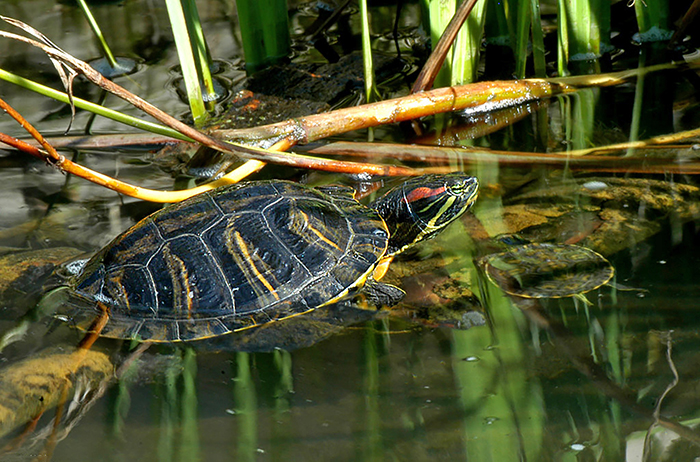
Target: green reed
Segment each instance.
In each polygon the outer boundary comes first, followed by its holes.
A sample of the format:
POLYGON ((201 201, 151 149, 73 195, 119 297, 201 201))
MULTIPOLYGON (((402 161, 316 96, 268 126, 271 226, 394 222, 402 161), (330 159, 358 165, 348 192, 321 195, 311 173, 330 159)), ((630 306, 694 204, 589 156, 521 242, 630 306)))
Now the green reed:
POLYGON ((109 46, 98 24, 85 0, 77 0, 79 6, 86 18, 93 33, 97 39, 109 64, 113 68, 117 68, 118 64, 116 59, 109 46))
MULTIPOLYGON (((178 54, 186 89, 187 97, 192 115, 196 125, 202 125, 207 117, 207 112, 202 94, 202 89, 200 85, 201 79, 201 71, 209 66, 200 67, 197 63, 203 54, 196 52, 204 45, 194 46, 188 27, 188 21, 186 13, 183 3, 179 0, 166 0, 166 4, 177 48, 178 54)), ((191 14, 192 6, 186 10, 191 14)))
POLYGON ((236 453, 235 460, 242 461, 256 461, 258 442, 258 422, 257 415, 258 409, 256 388, 251 369, 252 354, 244 352, 236 352, 236 371, 233 391, 234 411, 239 426, 235 436, 236 442, 236 453))
POLYGON ((287 5, 285 0, 238 0, 236 4, 239 18, 239 27, 244 49, 247 72, 252 73, 277 62, 282 59, 287 57, 290 51, 290 38, 287 5))

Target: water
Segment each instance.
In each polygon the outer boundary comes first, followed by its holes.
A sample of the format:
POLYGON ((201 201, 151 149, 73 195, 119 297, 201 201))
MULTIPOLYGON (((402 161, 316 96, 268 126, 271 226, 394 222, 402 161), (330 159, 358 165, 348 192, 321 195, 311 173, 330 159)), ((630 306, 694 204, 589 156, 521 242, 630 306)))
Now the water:
MULTIPOLYGON (((481 162, 459 166, 479 177, 483 190, 474 211, 439 237, 396 263, 388 277, 409 290, 409 300, 392 314, 384 312, 372 319, 342 309, 330 319, 300 318, 290 332, 314 328, 292 351, 246 352, 271 335, 265 329, 248 343, 231 339, 182 345, 155 345, 141 351, 137 345, 102 338, 95 343, 95 369, 65 376, 78 389, 63 406, 47 408, 35 428, 23 425, 38 414, 34 412, 5 435, 2 460, 33 460, 42 452, 54 460, 412 460, 641 460, 647 431, 652 432, 651 460, 692 460, 700 455, 693 427, 700 416, 700 397, 696 388, 698 339, 698 223, 700 196, 693 177, 676 174, 654 175, 624 171, 569 170, 566 165, 522 169, 481 162), (493 236, 514 232, 533 242, 575 242, 607 255, 617 272, 614 281, 579 298, 511 300, 474 268, 479 256, 500 250, 493 236), (115 372, 110 380, 100 380, 104 369, 115 372)), ((39 162, 9 151, 0 151, 0 247, 7 256, 23 250, 68 247, 77 252, 93 252, 157 207, 117 195, 79 179, 66 177, 39 162)), ((166 22, 163 7, 129 1, 120 7, 103 6, 96 13, 116 49, 141 50, 146 65, 123 83, 172 114, 185 114, 186 106, 175 98, 175 52, 156 26, 166 22), (140 24, 128 20, 136 15, 153 19, 140 24), (118 34, 125 24, 136 24, 129 34, 118 34)), ((7 342, 0 354, 0 393, 17 392, 7 374, 13 367, 24 368, 23 379, 30 380, 27 363, 49 356, 36 370, 39 377, 72 351, 84 335, 53 319, 50 311, 36 315, 34 293, 14 292, 14 297, 1 300, 0 333, 7 342)), ((567 111, 575 113, 598 100, 598 114, 590 119, 595 137, 616 140, 620 132, 603 128, 629 125, 622 115, 606 113, 597 92, 583 92, 549 107, 551 144, 582 142, 584 122, 564 119, 567 111)), ((136 152, 93 151, 81 154, 80 163, 146 187, 167 189, 173 181, 136 152)), ((233 61, 227 72, 233 82, 243 76, 229 9, 221 3, 203 3, 200 12, 212 36, 212 55, 233 61)), ((65 48, 85 58, 98 53, 77 25, 82 21, 74 9, 63 6, 31 23, 65 48)), ((60 106, 0 82, 0 91, 21 113, 48 133, 60 134, 68 125, 60 106)), ((517 125, 474 143, 525 150, 545 142, 533 135, 536 119, 528 117, 517 125)), ((3 41, 3 65, 29 76, 43 58, 3 41)), ((2 13, 26 20, 41 2, 21 2, 2 13)), ((19 397, 26 403, 44 388, 32 383, 19 397)), ((2 118, 0 130, 20 137, 16 123, 2 118)), ((96 131, 130 131, 113 123, 99 121, 96 131)), ((80 113, 73 127, 84 127, 88 117, 80 113)), ((320 184, 329 178, 315 173, 307 179, 320 184)), ((610 101, 632 101, 623 91, 610 101)), ((435 121, 435 126, 454 124, 451 119, 435 121)), ((4 414, 0 406, 0 422, 17 413, 4 414)))

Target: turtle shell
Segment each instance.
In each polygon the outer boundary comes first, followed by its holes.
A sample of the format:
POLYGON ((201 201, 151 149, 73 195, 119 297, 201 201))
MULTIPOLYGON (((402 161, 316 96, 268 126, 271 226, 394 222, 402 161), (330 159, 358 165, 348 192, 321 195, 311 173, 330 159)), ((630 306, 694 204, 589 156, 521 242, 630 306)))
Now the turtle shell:
POLYGON ((596 252, 585 247, 573 245, 540 243, 515 246, 507 251, 482 257, 479 262, 489 279, 507 293, 514 296, 526 298, 557 298, 568 297, 589 292, 609 282, 614 275, 614 269, 608 260, 596 252))
POLYGON ((267 181, 228 186, 207 192, 152 214, 115 239, 92 258, 73 282, 73 294, 92 303, 71 303, 74 307, 68 317, 84 329, 94 320, 98 302, 108 307, 111 316, 101 336, 159 341, 192 340, 216 336, 299 314, 338 300, 352 290, 361 287, 386 251, 388 238, 386 225, 377 212, 353 199, 351 188, 330 188, 330 194, 291 182, 267 181))

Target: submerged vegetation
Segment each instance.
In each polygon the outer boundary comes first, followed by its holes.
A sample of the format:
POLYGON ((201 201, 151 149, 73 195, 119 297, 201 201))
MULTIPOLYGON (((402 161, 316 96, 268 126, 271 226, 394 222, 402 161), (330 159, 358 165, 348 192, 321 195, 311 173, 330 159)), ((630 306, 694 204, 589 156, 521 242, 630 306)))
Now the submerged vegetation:
POLYGON ((5 439, 3 454, 22 461, 39 452, 46 458, 76 460, 112 447, 116 458, 138 457, 165 460, 214 460, 235 452, 237 458, 385 460, 689 460, 700 456, 699 412, 694 384, 699 286, 696 279, 700 193, 697 183, 698 92, 694 2, 424 0, 387 2, 219 1, 168 0, 156 6, 146 2, 51 4, 61 19, 34 16, 24 1, 3 10, 0 104, 7 115, 0 123, 3 214, 0 218, 0 353, 7 364, 0 373, 0 433, 5 439), (478 176, 481 193, 474 209, 435 240, 396 259, 383 281, 403 287, 407 296, 394 307, 376 307, 355 299, 239 333, 184 345, 125 344, 99 336, 102 320, 96 319, 88 336, 67 328, 51 298, 42 295, 72 268, 61 264, 86 251, 92 253, 154 209, 144 201, 174 202, 232 182, 254 179, 289 179, 313 185, 348 184, 364 199, 395 183, 391 177, 457 171, 478 176), (96 184, 57 174, 45 164, 96 184))

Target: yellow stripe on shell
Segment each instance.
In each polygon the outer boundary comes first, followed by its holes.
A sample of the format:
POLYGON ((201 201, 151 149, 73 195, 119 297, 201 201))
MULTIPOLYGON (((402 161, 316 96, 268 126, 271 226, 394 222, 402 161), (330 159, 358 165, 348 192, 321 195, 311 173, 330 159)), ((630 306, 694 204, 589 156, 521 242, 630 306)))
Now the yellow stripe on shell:
MULTIPOLYGON (((237 247, 240 252, 240 254, 229 248, 230 253, 236 261, 237 265, 242 269, 246 277, 246 278, 253 288, 256 286, 249 276, 249 272, 245 268, 249 268, 253 273, 256 279, 261 282, 272 296, 277 300, 279 300, 279 296, 273 286, 257 268, 253 260, 254 255, 251 255, 245 242, 238 231, 234 231, 233 236, 237 247), (240 257, 241 253, 244 258, 240 257)), ((258 256, 257 260, 261 260, 258 256)))
POLYGON ((171 253, 169 247, 165 246, 163 249, 163 254, 173 285, 173 309, 177 312, 183 312, 183 307, 181 303, 181 298, 175 294, 181 293, 184 294, 186 301, 185 303, 188 319, 192 317, 192 309, 193 309, 191 293, 192 289, 189 282, 187 267, 182 259, 171 253))
POLYGON ((321 240, 328 245, 334 248, 340 252, 344 252, 344 250, 340 248, 337 244, 329 239, 319 230, 313 227, 311 223, 307 214, 300 210, 299 211, 304 218, 307 224, 307 228, 317 236, 321 240))

